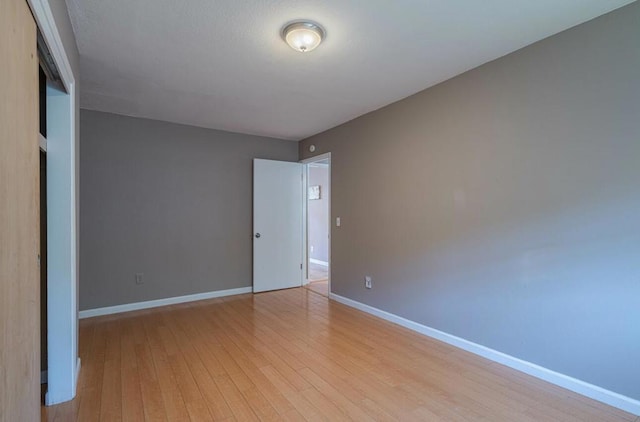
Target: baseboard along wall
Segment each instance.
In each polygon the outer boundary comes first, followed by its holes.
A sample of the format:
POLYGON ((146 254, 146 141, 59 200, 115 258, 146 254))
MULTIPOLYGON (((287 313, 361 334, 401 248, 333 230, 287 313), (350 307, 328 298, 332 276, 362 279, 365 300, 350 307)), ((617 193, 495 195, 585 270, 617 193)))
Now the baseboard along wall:
MULTIPOLYGON (((371 306, 330 292, 329 298, 335 301, 399 325, 424 335, 444 342, 453 346, 525 373, 590 398, 640 416, 640 401, 628 397, 549 369, 447 333, 407 319, 371 306)), ((252 292, 252 287, 243 287, 154 300, 79 311, 80 319, 176 304, 208 299, 248 293, 252 292)))
POLYGON ((330 292, 329 298, 338 302, 404 327, 419 333, 438 340, 525 373, 590 398, 636 415, 640 415, 640 401, 634 399, 543 367, 467 340, 421 324, 357 301, 330 292))
POLYGON ((191 302, 195 301, 228 296, 248 293, 252 293, 252 287, 243 287, 241 288, 229 289, 174 297, 126 304, 112 306, 92 309, 79 311, 79 318, 81 319, 93 317, 120 313, 158 307, 175 304, 191 302))
POLYGON ((319 259, 310 258, 309 261, 316 264, 327 267, 329 266, 329 263, 325 261, 317 260, 319 259))

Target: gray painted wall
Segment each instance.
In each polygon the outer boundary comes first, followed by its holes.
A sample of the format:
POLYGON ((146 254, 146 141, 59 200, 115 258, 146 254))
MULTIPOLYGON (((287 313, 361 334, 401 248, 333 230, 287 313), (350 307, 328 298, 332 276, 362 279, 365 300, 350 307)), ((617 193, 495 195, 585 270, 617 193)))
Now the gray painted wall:
POLYGON ((308 242, 310 250, 309 255, 310 258, 328 262, 328 244, 329 224, 328 220, 330 187, 329 186, 329 167, 323 167, 309 166, 308 177, 308 185, 313 186, 317 185, 320 186, 321 194, 320 200, 308 200, 308 242))
POLYGON ((218 131, 92 111, 81 110, 81 137, 80 292, 80 310, 211 291, 252 286, 252 158, 259 158, 296 161, 298 153, 296 142, 218 131), (144 285, 135 285, 135 273, 144 273, 144 285))
POLYGON ((332 217, 341 216, 342 226, 332 228, 332 288, 333 292, 636 399, 640 399, 640 129, 640 3, 636 3, 542 41, 396 103, 301 142, 300 158, 327 152, 332 154, 332 217), (373 276, 373 290, 365 290, 363 276, 373 276), (318 148, 313 155, 307 151, 312 143, 318 148))

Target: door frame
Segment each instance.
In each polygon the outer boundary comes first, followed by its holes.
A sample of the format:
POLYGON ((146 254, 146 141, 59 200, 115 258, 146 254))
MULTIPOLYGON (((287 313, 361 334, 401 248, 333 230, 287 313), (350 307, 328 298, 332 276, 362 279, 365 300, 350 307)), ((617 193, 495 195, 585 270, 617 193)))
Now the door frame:
POLYGON ((331 196, 332 194, 331 167, 331 151, 298 161, 304 165, 303 178, 303 247, 303 287, 309 283, 308 274, 308 265, 309 261, 308 250, 308 198, 308 172, 309 164, 325 160, 329 160, 328 173, 328 182, 329 186, 328 205, 329 210, 328 215, 328 260, 329 264, 328 271, 328 291, 327 297, 331 296, 331 280, 332 258, 331 249, 332 237, 331 233, 332 229, 331 196))
POLYGON ((55 127, 48 133, 46 146, 47 160, 48 258, 47 273, 48 293, 47 302, 48 390, 45 396, 45 404, 50 405, 68 401, 75 397, 80 364, 78 353, 78 252, 77 248, 78 222, 78 182, 77 103, 77 87, 75 77, 50 5, 50 0, 27 0, 37 25, 54 60, 66 93, 56 92, 47 88, 47 121, 55 127))

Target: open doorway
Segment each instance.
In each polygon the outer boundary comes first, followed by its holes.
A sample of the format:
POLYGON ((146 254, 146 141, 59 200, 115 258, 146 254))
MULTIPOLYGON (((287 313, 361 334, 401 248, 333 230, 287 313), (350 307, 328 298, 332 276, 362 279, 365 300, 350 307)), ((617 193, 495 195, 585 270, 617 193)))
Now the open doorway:
POLYGON ((306 288, 321 295, 328 296, 330 289, 330 199, 331 192, 330 179, 330 154, 325 154, 305 161, 306 171, 306 272, 306 288))

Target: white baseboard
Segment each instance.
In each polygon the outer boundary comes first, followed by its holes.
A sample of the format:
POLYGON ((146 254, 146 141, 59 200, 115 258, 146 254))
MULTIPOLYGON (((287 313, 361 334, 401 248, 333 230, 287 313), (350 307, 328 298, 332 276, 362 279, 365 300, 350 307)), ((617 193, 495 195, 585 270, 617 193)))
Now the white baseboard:
POLYGON ((229 289, 195 294, 134 303, 132 303, 112 306, 79 311, 79 318, 81 319, 93 317, 120 313, 163 306, 182 303, 221 297, 248 293, 252 293, 252 287, 243 287, 241 288, 229 289))
POLYGON ((336 301, 425 335, 496 362, 533 376, 585 396, 623 410, 636 415, 640 415, 640 401, 634 399, 588 383, 523 360, 438 330, 348 298, 330 292, 329 297, 336 301))
POLYGON ((329 265, 329 263, 325 261, 318 260, 318 259, 311 258, 308 260, 312 263, 318 264, 319 265, 328 267, 329 265))
POLYGON ((79 356, 77 359, 75 376, 75 380, 73 394, 74 398, 76 396, 78 383, 80 371, 81 369, 81 360, 79 356))

